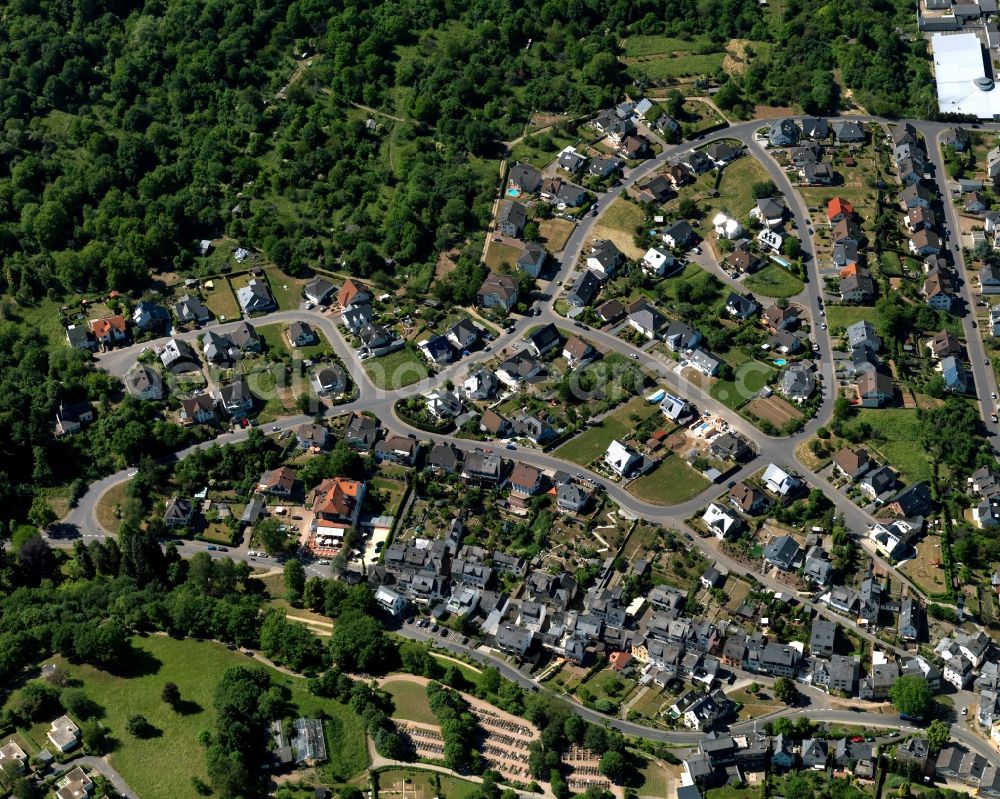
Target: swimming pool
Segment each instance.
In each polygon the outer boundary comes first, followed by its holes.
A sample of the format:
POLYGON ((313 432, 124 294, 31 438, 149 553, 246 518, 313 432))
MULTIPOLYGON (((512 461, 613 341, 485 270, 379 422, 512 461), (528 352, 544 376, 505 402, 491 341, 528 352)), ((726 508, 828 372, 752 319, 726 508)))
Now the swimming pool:
POLYGON ((665 390, 661 389, 646 398, 646 401, 650 403, 656 403, 660 402, 664 398, 666 394, 665 390))
POLYGON ((512 187, 507 190, 506 194, 508 197, 515 198, 520 196, 521 190, 512 187))
POLYGON ((776 359, 773 361, 776 366, 784 366, 788 363, 786 359, 776 359))

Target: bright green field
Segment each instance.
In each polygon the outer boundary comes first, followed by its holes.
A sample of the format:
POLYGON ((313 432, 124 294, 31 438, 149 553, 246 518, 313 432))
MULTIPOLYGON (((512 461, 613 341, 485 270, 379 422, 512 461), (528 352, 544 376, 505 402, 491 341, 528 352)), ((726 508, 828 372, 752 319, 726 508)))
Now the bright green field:
POLYGON ((690 41, 671 37, 650 35, 646 36, 641 35, 629 37, 623 44, 623 54, 627 57, 636 57, 677 52, 690 52, 698 48, 704 42, 690 41))
POLYGON ((875 309, 871 307, 844 305, 825 305, 826 322, 831 330, 845 329, 850 325, 863 320, 875 323, 876 315, 875 309))
POLYGON ((392 717, 421 723, 437 724, 438 720, 432 711, 429 704, 424 686, 404 680, 390 680, 383 684, 382 688, 391 694, 394 707, 392 717))
MULTIPOLYGON (((173 639, 162 635, 133 639, 140 656, 134 659, 135 676, 116 676, 86 665, 71 666, 56 657, 55 661, 81 683, 89 698, 105 709, 101 723, 108 728, 115 745, 109 761, 142 799, 172 799, 193 795, 192 776, 207 779, 204 749, 196 742, 199 731, 214 728, 213 694, 219 677, 228 666, 260 664, 217 643, 173 639), (124 731, 126 719, 136 713, 144 715, 161 734, 145 739, 134 738, 124 731), (189 711, 182 714, 171 709, 159 698, 165 682, 176 682, 189 711)), ((270 670, 273 681, 290 689, 290 699, 300 712, 311 716, 322 710, 329 716, 327 742, 332 764, 323 769, 331 780, 344 781, 367 767, 366 733, 362 720, 344 705, 307 694, 303 680, 270 670)))
POLYGON ((289 325, 282 323, 259 326, 256 328, 259 335, 266 343, 268 354, 277 359, 281 359, 288 354, 293 353, 303 358, 311 358, 331 353, 331 348, 322 330, 311 325, 317 343, 311 345, 293 348, 289 346, 286 335, 289 325))
POLYGON ((868 423, 883 440, 876 438, 868 442, 867 446, 882 454, 892 466, 902 472, 907 483, 930 479, 932 475, 930 461, 920 442, 920 434, 921 426, 917 419, 917 409, 859 409, 858 418, 868 423))
MULTIPOLYGON (((716 201, 721 209, 740 217, 744 216, 755 204, 752 192, 753 184, 769 180, 768 172, 751 155, 744 155, 725 166, 719 187, 720 199, 716 201)), ((739 146, 739 142, 729 141, 734 146, 739 146)))
POLYGON ((747 289, 755 293, 774 298, 787 298, 797 295, 805 288, 801 280, 780 267, 772 263, 744 280, 744 284, 747 289))
POLYGON ((613 417, 607 417, 600 425, 589 428, 554 451, 555 456, 585 466, 604 454, 612 440, 626 438, 632 427, 613 417))
POLYGON ((708 487, 709 481, 703 477, 676 455, 669 455, 649 474, 636 480, 629 484, 628 491, 643 501, 661 505, 671 505, 685 501, 695 496, 708 487))
POLYGON ((420 353, 408 346, 400 350, 381 357, 369 359, 363 362, 365 369, 373 383, 379 388, 389 390, 395 390, 419 381, 427 377, 428 373, 426 362, 420 353))
POLYGON ((733 381, 718 381, 713 384, 710 390, 710 395, 730 408, 736 410, 765 386, 774 374, 773 368, 759 361, 754 360, 745 363, 735 370, 735 377, 733 381))
POLYGON ((712 74, 721 68, 724 57, 724 53, 699 54, 685 53, 672 57, 656 58, 628 64, 628 71, 632 74, 640 74, 654 80, 670 78, 712 74))

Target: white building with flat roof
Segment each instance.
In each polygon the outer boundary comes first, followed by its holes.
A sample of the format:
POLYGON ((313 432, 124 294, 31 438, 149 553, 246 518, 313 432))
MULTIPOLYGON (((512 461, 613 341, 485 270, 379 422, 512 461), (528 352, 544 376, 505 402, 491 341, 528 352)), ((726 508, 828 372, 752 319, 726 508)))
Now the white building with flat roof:
POLYGON ((973 115, 983 119, 991 119, 1000 114, 1000 91, 995 88, 993 80, 986 76, 983 48, 977 35, 972 33, 936 34, 932 36, 932 48, 939 106, 941 112, 973 115))

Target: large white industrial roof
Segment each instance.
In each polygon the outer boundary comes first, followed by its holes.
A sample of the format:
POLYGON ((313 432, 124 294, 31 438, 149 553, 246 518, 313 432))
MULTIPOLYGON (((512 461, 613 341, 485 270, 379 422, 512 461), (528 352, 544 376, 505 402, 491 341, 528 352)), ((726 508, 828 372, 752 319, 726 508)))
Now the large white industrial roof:
POLYGON ((1000 113, 1000 89, 994 88, 993 81, 986 76, 982 46, 977 36, 971 33, 959 34, 935 34, 932 38, 932 47, 940 112, 970 114, 989 120, 1000 113))

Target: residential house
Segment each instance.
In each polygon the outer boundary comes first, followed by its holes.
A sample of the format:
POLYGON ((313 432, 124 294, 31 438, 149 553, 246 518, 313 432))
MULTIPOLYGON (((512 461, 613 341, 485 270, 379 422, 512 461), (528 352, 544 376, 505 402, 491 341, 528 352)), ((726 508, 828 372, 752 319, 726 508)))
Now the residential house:
POLYGON ((800 754, 802 762, 803 768, 814 770, 821 770, 826 768, 828 758, 827 741, 814 738, 802 740, 800 754))
POLYGON ((286 335, 290 345, 294 348, 312 345, 317 341, 316 334, 308 323, 300 321, 295 321, 288 328, 286 335))
POLYGON ((712 222, 717 237, 721 240, 733 240, 739 237, 743 234, 743 228, 737 220, 721 212, 715 215, 712 222))
POLYGON ((506 274, 491 272, 484 281, 477 292, 477 303, 480 307, 489 308, 501 308, 506 311, 510 311, 517 303, 519 296, 519 288, 517 280, 511 276, 506 274))
POLYGON ((787 147, 794 146, 798 141, 801 135, 801 130, 794 120, 790 119, 783 119, 781 120, 775 120, 771 125, 767 134, 768 142, 771 147, 787 147))
POLYGON ((875 297, 875 284, 869 272, 859 266, 854 273, 841 278, 839 285, 839 290, 841 301, 860 304, 871 304, 875 297))
POLYGON ((180 322, 189 324, 193 323, 198 324, 205 323, 211 319, 211 314, 199 298, 189 295, 184 295, 174 304, 174 314, 180 322))
POLYGON ((339 395, 345 391, 347 384, 347 377, 343 369, 338 366, 321 366, 311 375, 310 382, 317 395, 339 395))
POLYGON ((752 295, 740 295, 735 292, 731 292, 727 299, 725 308, 728 315, 734 318, 742 320, 748 319, 760 311, 760 307, 752 297, 752 295))
POLYGON ((490 399, 496 394, 498 386, 497 376, 487 368, 480 368, 469 375, 463 383, 462 390, 466 399, 474 401, 481 401, 490 399))
POLYGON ((514 436, 529 438, 534 443, 539 444, 555 436, 556 432, 546 420, 536 415, 522 413, 515 418, 512 424, 514 436))
POLYGON ((670 198, 672 193, 670 181, 664 175, 655 175, 637 189, 638 198, 642 201, 662 204, 670 198))
POLYGON ((781 307, 775 303, 767 309, 764 314, 764 321, 769 328, 773 331, 793 329, 799 323, 799 313, 798 309, 792 306, 781 307))
POLYGON ((533 278, 538 278, 545 263, 547 258, 547 252, 540 244, 533 242, 528 242, 522 250, 517 260, 517 266, 523 271, 533 278))
POLYGON ((982 294, 995 294, 1000 293, 1000 266, 994 265, 986 265, 979 270, 979 278, 982 294))
POLYGON ((912 518, 925 515, 931 510, 931 496, 927 484, 919 481, 900 491, 889 505, 890 509, 898 515, 907 518, 912 518))
POLYGON ((524 205, 515 201, 505 201, 501 206, 498 216, 498 221, 497 226, 500 233, 511 238, 518 238, 522 233, 527 220, 527 212, 524 205))
POLYGON ((570 513, 582 513, 590 503, 591 494, 578 484, 571 482, 564 482, 557 488, 557 506, 562 511, 570 513))
POLYGON ((813 140, 819 140, 826 139, 829 135, 829 128, 828 121, 823 118, 816 118, 809 117, 801 119, 800 124, 802 135, 813 140))
POLYGON ((871 323, 865 320, 861 320, 848 326, 846 329, 845 336, 849 345, 852 349, 856 347, 862 346, 868 349, 872 352, 878 352, 881 346, 881 341, 871 323))
POLYGON ((947 312, 951 312, 957 300, 957 291, 951 270, 935 268, 928 272, 922 286, 921 293, 930 307, 947 312))
POLYGON ((739 534, 746 526, 741 518, 728 511, 724 507, 713 502, 709 504, 702 518, 707 528, 719 538, 724 538, 739 534))
POLYGON ((566 343, 563 348, 562 355, 569 367, 574 369, 589 362, 594 358, 596 353, 591 345, 579 336, 573 336, 566 343))
POLYGON ((772 229, 765 228, 758 233, 756 240, 763 250, 775 253, 780 252, 784 240, 782 234, 772 229))
POLYGON ((858 377, 855 383, 861 406, 867 408, 874 408, 883 407, 894 401, 894 388, 891 378, 882 372, 876 371, 863 374, 858 377))
POLYGON ((801 480, 791 475, 771 462, 765 470, 762 477, 763 486, 773 494, 782 498, 788 498, 794 495, 802 488, 803 484, 801 480))
POLYGON ((699 175, 709 171, 715 167, 713 163, 702 151, 694 150, 684 157, 686 159, 681 163, 691 172, 699 175))
POLYGON ((946 660, 944 664, 943 675, 944 679, 958 690, 963 690, 972 678, 972 671, 973 667, 971 661, 962 654, 957 654, 946 660))
POLYGON ((254 398, 246 381, 241 377, 220 386, 215 393, 215 398, 219 405, 230 418, 235 419, 243 418, 253 408, 254 398))
POLYGON ((786 204, 782 197, 759 198, 754 208, 750 210, 750 215, 758 220, 768 228, 778 228, 783 224, 786 211, 786 204))
POLYGON ((817 585, 822 586, 828 585, 832 577, 833 567, 828 554, 822 547, 815 545, 807 549, 803 567, 803 576, 817 585))
POLYGON ((357 528, 366 490, 365 482, 336 477, 324 479, 311 493, 311 509, 314 515, 310 530, 313 542, 319 549, 338 549, 342 544, 345 533, 350 528, 357 528))
POLYGON ((912 235, 909 240, 909 249, 911 253, 921 256, 935 255, 941 252, 941 243, 936 233, 931 230, 925 228, 919 230, 912 235))
POLYGON ((899 625, 899 631, 900 637, 907 641, 918 642, 924 639, 926 634, 926 614, 923 606, 918 600, 911 597, 905 597, 900 604, 899 625))
POLYGON ((864 129, 860 123, 855 121, 843 121, 833 124, 835 138, 838 144, 843 144, 864 143, 866 137, 864 129))
POLYGON ((129 394, 139 399, 148 401, 161 400, 164 395, 163 383, 159 372, 140 362, 136 362, 126 373, 124 379, 125 388, 129 394))
POLYGON ((559 155, 557 159, 557 167, 571 174, 575 174, 583 169, 587 162, 587 158, 583 155, 579 153, 571 146, 567 146, 559 155))
MULTIPOLYGON (((611 324, 621 319, 625 313, 625 306, 617 299, 613 299, 603 303, 597 307, 596 312, 601 321, 607 324, 611 324)), ((998 313, 1000 313, 1000 306, 998 306, 998 313)))
MULTIPOLYGON (((797 402, 804 402, 812 395, 816 387, 816 379, 811 365, 803 363, 796 363, 786 367, 781 376, 781 392, 790 399, 797 402)), ((787 332, 782 331, 772 339, 772 348, 779 352, 786 353, 793 352, 801 346, 798 341, 787 332), (788 338, 798 346, 793 347, 787 344, 776 344, 774 340, 783 336, 788 338)))
POLYGON ((925 775, 928 769, 930 760, 930 752, 928 739, 920 736, 912 736, 897 744, 894 757, 897 763, 913 764, 914 770, 917 775, 925 775))
POLYGON ((542 474, 540 470, 533 466, 522 463, 516 463, 509 478, 509 482, 511 490, 526 497, 530 496, 538 492, 541 486, 542 478, 542 474))
POLYGON ((253 277, 246 286, 237 290, 237 299, 244 313, 248 314, 269 312, 277 308, 266 283, 253 277))
POLYGON ((165 368, 173 372, 195 371, 200 368, 198 360, 191 346, 185 341, 171 338, 165 344, 159 354, 161 362, 165 368))
POLYGON ((668 271, 672 271, 676 266, 677 262, 673 255, 663 251, 653 246, 645 253, 640 262, 640 266, 645 273, 654 276, 664 276, 668 271))
POLYGON ((629 306, 628 324, 648 340, 659 338, 668 321, 666 317, 644 299, 642 299, 629 306))
POLYGON ((258 482, 256 489, 256 493, 267 493, 275 496, 288 497, 292 495, 296 479, 296 470, 286 465, 278 468, 264 472, 258 482))
POLYGON ((480 337, 480 330, 469 318, 463 318, 449 328, 445 335, 448 340, 457 350, 462 351, 467 350, 477 343, 480 337))
POLYGON ((452 419, 461 414, 463 407, 461 399, 454 391, 440 390, 433 390, 424 395, 428 412, 438 420, 452 419))
POLYGON ((201 344, 203 356, 207 362, 228 367, 233 365, 241 356, 239 349, 228 335, 221 335, 209 330, 201 338, 201 344))
POLYGON ((951 356, 961 356, 964 349, 959 339, 952 333, 945 329, 943 329, 937 333, 928 341, 927 346, 934 358, 939 360, 951 356))
POLYGON ((23 773, 28 765, 28 756, 20 746, 11 738, 7 743, 0 748, 0 771, 10 775, 23 773))
POLYGON ((336 288, 332 282, 323 276, 317 276, 303 287, 303 294, 306 300, 316 305, 325 305, 336 288))
POLYGON ((380 441, 375 445, 374 454, 376 461, 386 461, 406 466, 414 466, 420 448, 418 442, 414 439, 406 436, 392 435, 380 441))
POLYGON ((815 164, 821 162, 824 150, 821 146, 813 142, 809 142, 801 146, 790 148, 786 151, 793 166, 797 168, 801 168, 807 164, 815 164))
POLYGON ((881 497, 885 497, 895 489, 897 478, 893 470, 889 467, 884 465, 875 467, 859 480, 858 486, 862 492, 868 496, 872 501, 881 497))
POLYGON ((755 516, 759 516, 766 512, 771 504, 764 493, 744 481, 738 481, 729 492, 729 502, 736 508, 744 513, 755 516))
POLYGON ((830 658, 834 652, 837 627, 836 623, 820 616, 816 616, 812 622, 809 644, 810 653, 815 657, 830 658))
POLYGON ((370 450, 378 439, 380 432, 380 425, 377 419, 358 412, 354 412, 347 424, 343 438, 344 442, 352 448, 363 451, 370 450))
POLYGON ((940 364, 941 372, 947 389, 952 392, 958 394, 965 394, 968 390, 968 376, 964 365, 960 359, 953 355, 949 355, 941 359, 940 364))
POLYGON ((536 357, 540 357, 558 346, 562 342, 562 337, 555 325, 551 323, 529 334, 527 337, 528 350, 536 357))
POLYGON ((128 332, 125 320, 121 315, 114 315, 109 317, 91 320, 90 324, 93 335, 98 344, 107 350, 117 344, 125 342, 128 338, 128 332))
POLYGON ((453 474, 461 471, 463 452, 449 442, 436 444, 432 447, 427 457, 427 465, 433 472, 440 473, 453 474))
POLYGON ((723 267, 727 270, 736 275, 749 274, 756 270, 760 264, 760 259, 753 253, 743 248, 738 248, 727 254, 723 261, 723 267))
POLYGON ((818 163, 807 163, 802 166, 799 171, 800 177, 805 184, 810 185, 831 185, 834 179, 834 171, 831 164, 826 162, 818 163))
POLYGON ((46 733, 46 737, 59 752, 64 753, 71 751, 79 744, 80 734, 80 728, 68 716, 64 715, 51 722, 50 728, 46 733))
POLYGON ((567 295, 567 302, 573 307, 583 307, 591 305, 601 289, 601 280, 595 273, 589 270, 582 270, 567 295))
POLYGON ((713 377, 717 375, 722 365, 722 361, 705 350, 701 348, 696 348, 687 354, 687 360, 690 366, 694 368, 706 377, 713 377))
POLYGON ((900 560, 911 551, 911 543, 914 537, 915 531, 913 527, 903 521, 895 521, 888 524, 878 523, 869 531, 869 538, 874 544, 877 550, 884 556, 894 561, 900 560))
POLYGON ((717 167, 721 168, 739 156, 742 152, 724 141, 713 142, 713 143, 706 147, 704 153, 712 162, 717 167))
POLYGON ((325 426, 311 422, 307 422, 300 425, 296 430, 297 444, 299 448, 309 450, 314 448, 322 450, 326 448, 329 435, 329 431, 325 426))
POLYGON ((462 481, 468 485, 478 485, 488 487, 495 487, 500 481, 502 470, 502 460, 498 454, 475 451, 468 454, 465 458, 461 475, 462 481))
POLYGON ((783 571, 791 571, 795 563, 799 559, 801 552, 799 545, 794 539, 786 535, 773 537, 764 548, 763 557, 766 561, 783 571))
POLYGON ((907 214, 906 223, 907 228, 912 232, 933 229, 936 225, 936 220, 932 210, 918 206, 908 210, 907 214))
POLYGON ((439 335, 434 335, 429 338, 419 342, 418 347, 421 352, 428 361, 433 364, 438 364, 449 363, 454 359, 455 351, 450 341, 445 336, 439 335))
POLYGON ((241 321, 234 330, 227 334, 229 338, 241 353, 252 352, 261 352, 263 343, 254 326, 247 322, 241 321))
POLYGON ((964 208, 965 212, 971 214, 980 214, 986 211, 988 207, 986 202, 982 195, 978 192, 971 192, 966 198, 964 208))
POLYGON ((835 453, 832 459, 835 470, 840 474, 854 482, 867 473, 874 464, 865 448, 858 448, 843 447, 835 453))
POLYGON ((904 188, 900 195, 900 202, 904 211, 919 207, 929 208, 931 204, 932 199, 928 190, 918 183, 904 188))
POLYGON ((167 332, 170 325, 170 313, 164 306, 144 300, 137 303, 133 311, 132 318, 133 325, 141 331, 161 334, 167 332))
POLYGON ((516 163, 510 168, 509 175, 509 181, 511 187, 522 192, 530 194, 535 194, 540 190, 542 182, 542 175, 535 167, 529 164, 516 163))
POLYGON ((690 174, 686 168, 680 164, 669 164, 662 172, 663 176, 669 181, 674 189, 684 185, 690 180, 690 174))
POLYGON ((539 375, 543 370, 542 365, 535 359, 522 354, 517 354, 500 364, 496 371, 497 377, 510 388, 517 388, 522 382, 531 380, 539 375))
POLYGON ((587 170, 590 175, 603 179, 618 171, 622 168, 622 162, 619 158, 612 156, 607 157, 603 156, 599 156, 590 159, 587 170))
POLYGON ((184 425, 213 423, 217 421, 216 406, 215 401, 208 393, 198 393, 180 400, 179 422, 184 425))
POLYGON ((747 441, 741 436, 731 431, 715 437, 708 445, 713 456, 724 461, 745 462, 755 457, 756 453, 747 441))
POLYGON ((348 278, 338 291, 337 298, 337 302, 340 308, 345 310, 355 305, 363 305, 370 304, 372 299, 372 295, 369 289, 362 283, 348 278))
POLYGON ((628 477, 643 460, 639 454, 623 443, 616 439, 611 442, 604 456, 604 464, 620 477, 628 477))
POLYGON ((689 403, 685 400, 677 396, 666 393, 660 403, 660 409, 665 418, 676 424, 682 424, 694 415, 694 411, 689 403))
POLYGON ((862 230, 852 217, 844 217, 832 226, 831 237, 834 242, 851 242, 860 245, 864 240, 864 234, 862 230))
POLYGON ((794 679, 798 670, 800 658, 799 652, 793 647, 769 641, 765 646, 761 656, 761 665, 765 673, 778 677, 782 676, 794 679))
POLYGON ((194 506, 192 502, 186 499, 174 497, 167 502, 163 517, 164 524, 168 527, 172 528, 189 526, 194 514, 194 506))
POLYGON ((679 220, 672 223, 666 227, 661 235, 661 240, 671 248, 685 248, 695 240, 695 233, 686 220, 679 220))
POLYGON ((74 348, 79 349, 84 349, 92 351, 96 350, 97 344, 88 328, 82 325, 69 325, 66 330, 66 338, 69 345, 74 348))
POLYGON ((613 277, 618 267, 624 260, 624 256, 612 241, 602 239, 593 241, 586 263, 587 268, 602 281, 607 280, 613 277))

